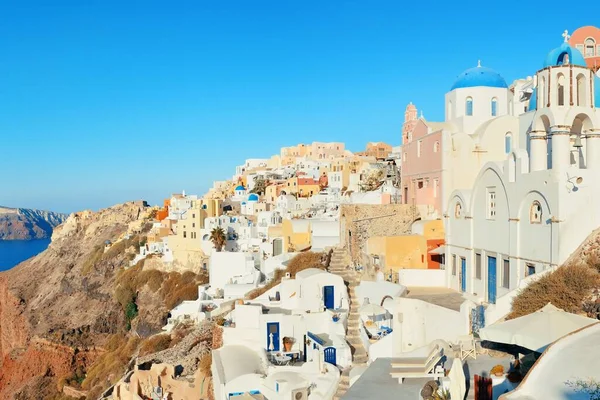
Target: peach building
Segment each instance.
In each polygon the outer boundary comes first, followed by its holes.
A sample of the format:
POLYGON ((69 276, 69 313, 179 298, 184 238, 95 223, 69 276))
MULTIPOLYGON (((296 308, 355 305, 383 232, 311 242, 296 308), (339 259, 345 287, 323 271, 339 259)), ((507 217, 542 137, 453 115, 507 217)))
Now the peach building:
POLYGON ((366 147, 366 151, 355 153, 355 155, 360 156, 373 157, 378 160, 385 160, 392 152, 392 146, 388 144, 381 142, 369 142, 366 147))
POLYGON ((569 39, 569 44, 581 52, 584 56, 587 66, 597 71, 600 69, 600 29, 593 26, 586 26, 576 29, 569 39))

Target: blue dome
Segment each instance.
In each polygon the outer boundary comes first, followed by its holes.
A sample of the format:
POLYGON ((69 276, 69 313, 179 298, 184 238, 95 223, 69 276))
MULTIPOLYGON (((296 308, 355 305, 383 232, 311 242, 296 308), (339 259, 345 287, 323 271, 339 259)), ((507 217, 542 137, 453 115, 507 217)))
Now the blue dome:
POLYGON ((505 79, 497 72, 489 68, 478 66, 477 67, 469 69, 460 74, 450 89, 452 90, 460 88, 481 87, 508 88, 505 79))
POLYGON ((245 189, 243 185, 240 185, 236 187, 235 190, 236 191, 245 191, 245 189))
POLYGON ((248 201, 251 202, 258 202, 259 200, 259 199, 258 195, 254 194, 250 194, 248 198, 248 201))
POLYGON ((565 55, 568 55, 569 60, 569 64, 580 66, 587 67, 585 60, 581 52, 567 43, 565 42, 560 46, 549 53, 546 57, 544 64, 544 68, 552 66, 558 66, 563 65, 565 55))
POLYGON ((599 108, 600 108, 600 77, 599 77, 596 75, 594 79, 594 88, 595 86, 594 95, 594 99, 595 97, 594 104, 595 102, 594 107, 599 108))
POLYGON ((246 205, 246 202, 242 202, 241 205, 246 205))
POLYGON ((536 110, 537 108, 537 88, 534 88, 531 95, 529 102, 528 111, 536 110))

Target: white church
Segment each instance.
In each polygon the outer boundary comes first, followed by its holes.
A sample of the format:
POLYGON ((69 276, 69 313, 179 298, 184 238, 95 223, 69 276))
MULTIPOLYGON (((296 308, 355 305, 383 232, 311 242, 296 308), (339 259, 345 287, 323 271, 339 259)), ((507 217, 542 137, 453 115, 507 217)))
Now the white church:
MULTIPOLYGON (((488 162, 480 171, 472 186, 454 190, 449 197, 444 217, 446 221, 446 272, 447 286, 464 293, 465 297, 479 304, 487 304, 486 323, 491 323, 510 311, 511 301, 519 287, 523 287, 538 274, 561 265, 592 231, 600 227, 600 204, 596 207, 596 202, 600 202, 600 100, 600 77, 587 67, 583 55, 566 42, 568 37, 565 33, 565 43, 548 54, 541 70, 537 72, 532 82, 528 104, 518 116, 519 132, 511 150, 504 161, 488 162)), ((489 86, 491 71, 472 76, 467 86, 462 85, 460 98, 451 91, 446 97, 446 106, 451 115, 458 107, 473 108, 477 97, 497 98, 499 110, 518 107, 510 102, 510 97, 499 93, 497 85, 489 86)))

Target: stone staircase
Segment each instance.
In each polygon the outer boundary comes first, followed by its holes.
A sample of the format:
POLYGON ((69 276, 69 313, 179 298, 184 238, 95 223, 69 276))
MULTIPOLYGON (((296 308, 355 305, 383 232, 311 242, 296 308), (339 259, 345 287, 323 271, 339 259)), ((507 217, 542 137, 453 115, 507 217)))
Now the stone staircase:
POLYGON ((360 336, 361 322, 360 323, 359 305, 355 290, 356 286, 360 283, 360 278, 353 268, 345 268, 350 264, 348 255, 344 249, 334 249, 329 267, 328 272, 341 276, 346 284, 349 296, 350 307, 347 324, 347 334, 346 339, 350 346, 352 351, 352 366, 346 368, 342 371, 340 383, 337 391, 334 396, 334 400, 340 399, 346 392, 350 386, 350 370, 355 367, 365 367, 368 362, 368 355, 362 343, 360 336))

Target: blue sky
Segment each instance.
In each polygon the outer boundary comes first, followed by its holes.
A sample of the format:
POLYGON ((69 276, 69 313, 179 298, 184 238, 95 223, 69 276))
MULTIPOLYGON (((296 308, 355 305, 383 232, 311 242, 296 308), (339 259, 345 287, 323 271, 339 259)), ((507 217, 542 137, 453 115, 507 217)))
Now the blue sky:
POLYGON ((508 82, 537 72, 549 50, 561 44, 563 31, 596 22, 582 12, 551 1, 540 7, 533 2, 502 1, 492 10, 488 1, 438 2, 360 1, 236 1, 120 2, 104 1, 0 2, 0 167, 3 179, 0 188, 0 205, 39 208, 68 212, 88 208, 97 209, 128 200, 143 199, 156 204, 173 192, 203 193, 215 180, 231 177, 235 166, 247 158, 268 157, 284 146, 313 141, 344 141, 353 152, 363 149, 367 141, 384 141, 399 145, 404 109, 409 100, 416 104, 428 120, 442 120, 444 95, 457 75, 481 61, 503 74, 508 82))

